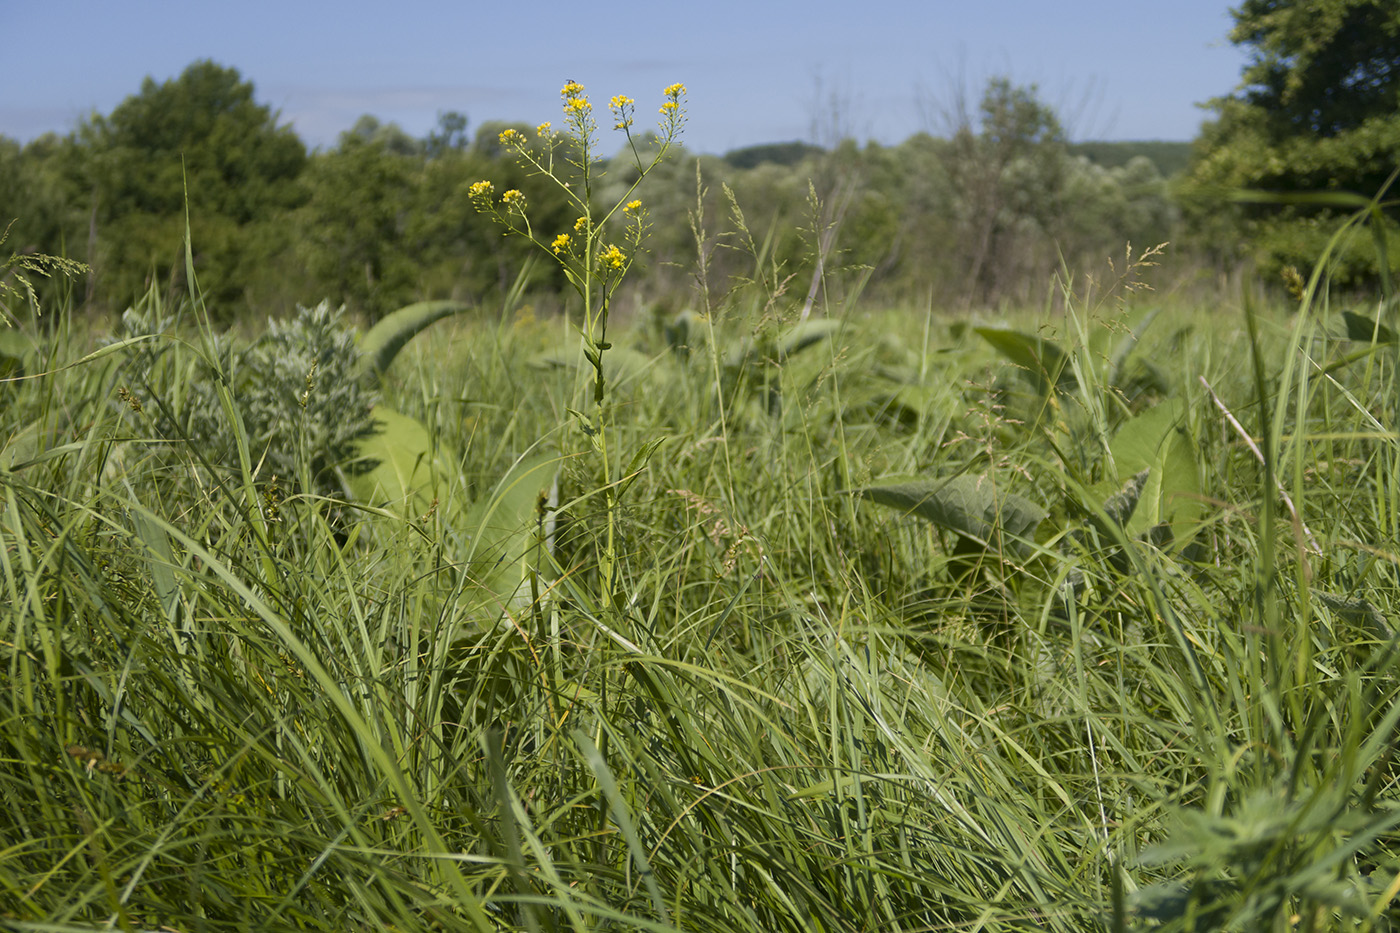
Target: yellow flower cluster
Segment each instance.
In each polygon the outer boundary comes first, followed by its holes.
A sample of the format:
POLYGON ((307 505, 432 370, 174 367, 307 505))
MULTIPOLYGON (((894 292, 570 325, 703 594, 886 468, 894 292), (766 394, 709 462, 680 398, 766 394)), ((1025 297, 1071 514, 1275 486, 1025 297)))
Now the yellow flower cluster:
POLYGON ((599 262, 605 269, 620 270, 624 267, 626 258, 622 250, 617 245, 609 245, 599 256, 599 262))
POLYGON ((611 98, 610 107, 616 118, 615 129, 620 130, 625 130, 632 125, 633 119, 631 115, 634 109, 635 102, 632 98, 622 95, 618 95, 611 98))
POLYGON ((659 112, 665 117, 674 119, 679 116, 680 106, 680 98, 686 94, 686 87, 680 83, 676 83, 667 87, 663 92, 667 99, 663 104, 659 112))
POLYGON ((592 115, 592 104, 583 93, 584 89, 583 85, 570 80, 561 90, 566 118, 571 134, 575 135, 581 140, 588 140, 596 128, 592 115))
MULTIPOLYGON (((632 256, 639 252, 647 226, 647 212, 641 200, 626 200, 619 205, 625 218, 624 245, 601 242, 602 220, 611 216, 611 210, 593 217, 590 205, 583 205, 583 215, 577 217, 569 231, 556 234, 551 240, 540 240, 528 221, 526 194, 515 187, 499 193, 491 181, 479 180, 467 186, 472 206, 508 227, 508 232, 529 237, 571 270, 571 280, 587 296, 592 293, 578 283, 596 278, 609 296, 630 267, 632 256)), ((507 128, 498 132, 499 143, 519 156, 524 164, 551 178, 568 191, 574 192, 573 181, 555 174, 553 158, 560 143, 568 137, 580 152, 574 164, 583 165, 586 179, 588 167, 596 160, 594 152, 598 123, 583 84, 570 80, 560 90, 565 118, 562 130, 557 132, 549 120, 538 124, 533 130, 542 143, 531 142, 528 129, 507 128)), ((665 133, 660 154, 665 153, 685 122, 685 85, 678 83, 665 87, 660 125, 665 133)), ((636 100, 620 93, 607 99, 615 128, 630 133, 636 113, 636 100)), ((642 166, 638 153, 638 168, 643 176, 656 165, 642 166)), ((604 296, 601 313, 606 320, 607 300, 604 296)))

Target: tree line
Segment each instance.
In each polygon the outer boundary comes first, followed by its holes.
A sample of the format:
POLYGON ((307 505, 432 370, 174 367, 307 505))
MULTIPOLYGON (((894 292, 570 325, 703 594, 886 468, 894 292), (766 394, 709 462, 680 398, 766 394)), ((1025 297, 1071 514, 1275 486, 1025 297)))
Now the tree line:
MULTIPOLYGON (((1272 276, 1290 265, 1305 269, 1320 254, 1343 212, 1383 189, 1400 160, 1400 6, 1382 2, 1249 0, 1236 10, 1233 38, 1254 56, 1236 93, 1209 102, 1214 115, 1190 147, 1167 144, 1071 144, 1056 114, 1031 87, 996 77, 940 136, 921 133, 893 146, 845 141, 829 149, 798 142, 751 147, 719 157, 680 152, 643 190, 654 231, 640 301, 689 303, 697 274, 716 290, 738 281, 760 282, 775 300, 839 302, 853 296, 956 307, 1036 300, 1057 269, 1101 268, 1106 257, 1168 241, 1210 262, 1251 262, 1272 276)), ((524 192, 543 237, 568 230, 573 221, 559 192, 523 170, 498 142, 504 129, 535 135, 531 125, 489 123, 473 129, 463 113, 447 112, 424 138, 366 115, 326 150, 310 151, 235 68, 200 60, 171 81, 148 80, 109 114, 92 116, 67 135, 48 134, 24 145, 0 136, 0 224, 9 223, 5 247, 14 253, 68 256, 92 267, 83 279, 38 282, 40 298, 118 311, 149 289, 184 294, 186 223, 202 292, 219 318, 277 315, 324 298, 371 319, 414 300, 440 297, 492 303, 509 294, 561 295, 559 272, 471 207, 466 189, 480 178, 524 192)), ((1338 277, 1358 282, 1387 272, 1370 240, 1341 255, 1338 277)), ((631 160, 620 154, 606 166, 605 185, 624 190, 631 160)), ((1391 225, 1384 208, 1372 216, 1373 227, 1391 225)))

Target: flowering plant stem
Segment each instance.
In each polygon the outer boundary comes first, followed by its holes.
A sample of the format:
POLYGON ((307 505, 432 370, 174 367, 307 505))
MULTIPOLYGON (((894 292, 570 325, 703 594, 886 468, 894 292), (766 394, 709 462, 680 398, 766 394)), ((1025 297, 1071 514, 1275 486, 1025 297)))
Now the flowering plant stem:
POLYGON ((663 160, 677 140, 685 122, 683 104, 686 87, 676 83, 665 89, 654 151, 644 152, 633 132, 636 101, 623 95, 614 96, 609 103, 615 130, 623 133, 639 174, 622 197, 610 205, 594 206, 592 185, 599 174, 596 155, 598 128, 592 105, 580 84, 570 80, 561 90, 566 129, 556 132, 548 122, 538 125, 534 139, 513 128, 500 133, 500 142, 516 154, 522 165, 556 184, 579 213, 571 231, 560 232, 547 242, 531 225, 525 194, 513 188, 496 197, 491 181, 474 182, 468 193, 476 207, 507 227, 509 233, 525 236, 558 263, 583 304, 582 351, 593 370, 592 413, 569 409, 601 461, 606 529, 599 565, 603 607, 610 612, 618 607, 618 552, 617 511, 622 494, 658 444, 654 441, 642 447, 623 471, 609 444, 613 426, 603 354, 608 350, 607 331, 611 301, 641 248, 649 225, 643 202, 632 197, 642 180, 663 160))

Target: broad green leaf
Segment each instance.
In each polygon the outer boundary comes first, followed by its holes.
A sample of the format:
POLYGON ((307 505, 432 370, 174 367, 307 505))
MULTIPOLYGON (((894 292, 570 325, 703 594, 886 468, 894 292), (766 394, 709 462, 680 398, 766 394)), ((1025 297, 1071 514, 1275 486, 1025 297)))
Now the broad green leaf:
MULTIPOLYGON (((607 349, 601 356, 606 378, 612 384, 629 381, 655 368, 658 360, 631 348, 618 346, 607 349)), ((563 349, 544 354, 534 359, 530 365, 542 369, 576 369, 580 362, 577 349, 563 349)), ((591 362, 585 371, 591 379, 594 371, 591 362)))
POLYGON ((1180 543, 1189 538, 1203 514, 1198 468, 1189 439, 1183 431, 1185 406, 1179 399, 1163 403, 1125 422, 1109 444, 1114 472, 1097 488, 1104 497, 1119 492, 1122 486, 1146 470, 1149 474, 1141 488, 1138 503, 1126 527, 1129 536, 1138 536, 1160 525, 1169 526, 1174 540, 1180 543))
MULTIPOLYGON (((1108 386, 1121 389, 1127 380, 1129 363, 1142 335, 1154 321, 1160 312, 1161 308, 1153 308, 1145 313, 1128 334, 1120 338, 1115 345, 1109 361, 1108 378, 1108 386)), ((1111 335, 1116 333, 1116 329, 1105 326, 1102 333, 1111 335)), ((1150 370, 1156 370, 1150 363, 1142 363, 1150 370)))
POLYGON ((995 479, 988 476, 959 475, 947 480, 919 480, 866 487, 855 491, 861 496, 877 503, 917 515, 963 537, 982 544, 992 545, 1002 538, 1032 539, 1037 527, 1047 514, 1043 508, 1026 498, 1000 489, 995 479))
POLYGON ((1120 490, 1105 501, 1103 508, 1108 517, 1120 526, 1125 526, 1131 519, 1141 498, 1142 492, 1151 475, 1151 469, 1144 468, 1128 480, 1120 490))
POLYGON ((415 419, 380 404, 373 411, 377 430, 356 441, 356 460, 377 462, 370 470, 351 474, 347 481, 351 494, 362 503, 387 507, 406 518, 418 517, 429 509, 435 496, 434 487, 439 478, 452 474, 434 457, 432 439, 428 428, 415 419))
POLYGON ((555 487, 559 458, 553 455, 534 455, 517 461, 498 482, 489 495, 471 507, 461 525, 468 537, 467 556, 471 581, 490 590, 498 596, 503 607, 517 606, 529 599, 528 582, 531 572, 540 569, 534 559, 545 545, 549 515, 555 504, 555 487))
POLYGON ((1010 361, 1020 367, 1044 396, 1053 388, 1060 391, 1074 391, 1078 386, 1067 355, 1058 345, 1044 338, 1006 329, 979 327, 974 330, 1010 361))
POLYGON ((783 334, 779 342, 779 350, 782 358, 786 358, 833 336, 842 329, 842 324, 840 320, 829 318, 816 318, 798 323, 783 334))
POLYGON ((471 306, 461 302, 440 300, 419 302, 400 309, 384 317, 366 333, 361 343, 360 375, 364 378, 379 379, 405 344, 421 331, 442 318, 469 310, 471 306))
POLYGON ((1382 344, 1392 344, 1396 342, 1396 333, 1385 325, 1377 322, 1368 316, 1349 311, 1343 311, 1342 316, 1346 326, 1346 338, 1351 341, 1382 344))
POLYGON ((179 593, 179 587, 174 569, 180 565, 175 556, 169 537, 159 522, 153 521, 150 515, 142 510, 132 514, 133 530, 136 536, 149 550, 152 556, 146 564, 150 571, 158 600, 167 621, 171 622, 175 619, 179 593))
POLYGON ((36 345, 30 337, 21 331, 0 324, 0 379, 24 374, 26 359, 36 351, 36 345))

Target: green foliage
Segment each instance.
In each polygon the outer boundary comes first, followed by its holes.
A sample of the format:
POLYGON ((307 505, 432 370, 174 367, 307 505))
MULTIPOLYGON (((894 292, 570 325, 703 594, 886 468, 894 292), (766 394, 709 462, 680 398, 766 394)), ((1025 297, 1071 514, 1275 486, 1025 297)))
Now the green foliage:
POLYGON ((725 162, 737 169, 751 169, 766 163, 770 163, 792 167, 797 165, 809 157, 821 155, 824 151, 821 147, 798 141, 784 143, 775 143, 745 147, 727 152, 723 157, 725 162))
POLYGON ((513 463, 488 494, 475 503, 465 516, 460 526, 469 538, 467 545, 467 573, 471 582, 490 591, 494 597, 493 605, 506 614, 532 608, 540 598, 537 575, 550 573, 546 556, 553 533, 553 510, 557 503, 559 457, 532 454, 513 463))
POLYGON ((202 335, 137 336, 88 354, 84 339, 58 340, 29 379, 0 386, 0 657, 10 689, 0 691, 0 922, 25 929, 230 929, 898 931, 1391 930, 1400 847, 1394 755, 1400 700, 1391 618, 1400 606, 1395 554, 1398 398, 1393 345, 1350 339, 1306 305, 1289 333, 1263 326, 1252 344, 1218 307, 1096 313, 1076 297, 1068 317, 1006 320, 996 329, 1053 342, 1075 382, 1040 394, 987 339, 905 312, 785 325, 749 285, 749 302, 665 328, 613 329, 601 362, 624 349, 649 364, 633 378, 608 379, 617 467, 603 479, 589 441, 562 458, 541 448, 575 428, 579 369, 528 366, 560 340, 557 327, 507 315, 454 315, 382 377, 384 425, 355 444, 401 460, 398 504, 386 489, 357 503, 278 492, 260 472, 251 503, 238 483, 209 482, 205 443, 135 444, 213 374, 201 358, 226 360, 232 409, 245 424, 246 351, 202 335), (988 384, 1002 370, 1054 415, 1018 425, 988 384), (917 522, 846 490, 895 487, 877 477, 913 475, 923 486, 889 494, 934 518, 917 522), (1108 405, 1138 356, 1164 373, 1166 391, 1108 405), (621 485, 611 578, 599 563, 609 529, 597 504, 605 478, 621 485), (1183 520, 1182 503, 1198 509, 1194 551, 1158 540, 1150 523, 1183 520), (140 357, 137 402, 112 405, 118 361, 140 357), (1017 543, 981 562, 972 537, 1017 543), (1299 520, 1269 518, 1284 488, 1299 520), (1241 365, 1257 351, 1262 380, 1241 365))
MULTIPOLYGON (((624 930, 782 933, 980 929, 992 933, 1393 930, 1400 860, 1400 653, 1390 620, 1400 609, 1400 405, 1393 308, 1330 318, 1324 265, 1305 287, 1287 329, 1251 311, 1143 307, 1135 278, 1157 251, 1131 252, 1110 289, 1063 290, 1065 313, 982 324, 903 313, 807 317, 842 305, 788 295, 789 262, 834 294, 834 226, 898 222, 878 196, 896 162, 878 148, 840 147, 821 182, 847 213, 809 202, 814 257, 783 253, 786 230, 755 234, 735 199, 725 202, 746 280, 712 293, 701 268, 703 309, 620 327, 610 303, 651 219, 619 188, 615 214, 593 202, 592 108, 572 81, 563 90, 574 139, 551 148, 503 139, 516 158, 573 160, 551 177, 583 224, 553 227, 522 188, 467 187, 467 197, 556 265, 583 305, 574 365, 530 366, 559 341, 558 327, 514 310, 442 320, 409 367, 389 365, 405 340, 458 305, 427 302, 386 315, 358 349, 339 311, 305 309, 245 348, 209 330, 179 332, 153 288, 113 341, 92 351, 64 307, 52 338, 17 330, 43 357, 0 394, 0 922, 18 929, 624 930), (272 481, 269 458, 289 446, 303 488, 345 472, 356 502, 272 481)), ((702 264, 714 245, 699 184, 692 230, 702 264)), ((935 167, 955 148, 930 138, 909 149, 935 167)), ((614 119, 629 127, 631 102, 616 98, 614 119)), ((639 137, 634 182, 650 174, 639 137)), ((683 88, 666 91, 677 122, 683 88)))
POLYGON ((1011 362, 1032 382, 1039 394, 1047 396, 1054 391, 1076 389, 1078 384, 1073 370, 1069 365, 1069 357, 1056 343, 1041 336, 1030 335, 1007 329, 980 327, 974 330, 1011 362))
MULTIPOLYGON (((539 261, 527 242, 506 236, 471 208, 465 190, 480 177, 524 194, 539 228, 565 232, 578 217, 577 206, 499 140, 505 129, 533 139, 533 125, 499 121, 469 128, 466 115, 449 111, 422 140, 366 114, 331 149, 309 153, 233 69, 198 61, 173 81, 149 81, 111 114, 96 116, 68 137, 48 136, 24 146, 0 139, 0 199, 20 218, 11 235, 19 253, 81 258, 94 268, 78 298, 98 310, 121 309, 154 285, 167 303, 186 291, 182 246, 187 195, 201 289, 217 321, 291 314, 297 303, 322 297, 371 323, 385 313, 419 300, 493 301, 508 295, 556 307, 569 284, 561 265, 539 261)), ((647 205, 653 228, 647 253, 633 257, 652 277, 644 301, 690 302, 687 268, 696 249, 688 217, 698 207, 720 222, 706 233, 706 279, 718 292, 754 279, 771 295, 796 293, 809 313, 840 308, 853 300, 969 304, 1037 301, 1045 282, 1066 263, 1097 262, 1129 240, 1143 246, 1171 239, 1177 218, 1161 172, 1148 160, 1106 166, 1078 158, 1047 128, 1056 117, 1034 92, 1001 79, 988 86, 983 103, 939 140, 921 133, 894 147, 840 141, 825 149, 800 142, 753 147, 719 158, 691 156, 675 145, 670 159, 650 171, 647 205), (1008 133, 1025 132, 1030 148, 997 148, 1008 133)), ((645 130, 613 154, 597 151, 590 199, 613 204, 638 180, 637 153, 653 151, 660 140, 645 130)), ((40 302, 62 299, 68 284, 41 283, 40 302)), ((562 162, 555 169, 569 176, 579 170, 562 162)))
MULTIPOLYGON (((1244 241, 1255 259, 1271 274, 1291 265, 1308 269, 1322 253, 1346 206, 1293 196, 1304 193, 1375 195, 1386 186, 1400 158, 1400 9, 1379 0, 1328 0, 1318 3, 1248 1, 1236 10, 1231 40, 1252 50, 1252 58, 1237 94, 1211 102, 1218 117, 1206 126, 1198 142, 1185 193, 1199 213, 1220 212, 1224 202, 1241 192, 1266 192, 1273 197, 1253 197, 1229 215, 1234 221, 1216 227, 1217 240, 1244 241)), ((1334 281, 1342 283, 1376 276, 1376 254, 1366 242, 1335 255, 1334 281)), ((1384 226, 1394 228, 1394 216, 1387 216, 1384 226)))
POLYGON ((305 198, 299 178, 307 159, 304 145, 288 126, 279 126, 273 110, 254 101, 254 87, 234 69, 203 61, 192 64, 176 79, 159 84, 150 78, 108 116, 97 116, 79 130, 78 137, 87 151, 80 168, 91 188, 93 222, 99 235, 97 254, 90 259, 113 303, 125 303, 146 291, 145 280, 155 262, 157 276, 179 265, 187 215, 198 251, 195 262, 206 280, 206 294, 215 308, 226 308, 239 298, 269 259, 289 244, 285 213, 305 198))
POLYGON ((372 424, 354 442, 347 486, 356 501, 378 508, 387 507, 405 518, 428 514, 453 475, 450 459, 439 452, 430 432, 420 421, 379 404, 374 410, 372 424))
POLYGON ((440 158, 450 153, 465 150, 470 142, 467 132, 469 122, 467 116, 458 111, 439 112, 437 125, 423 142, 424 153, 430 158, 440 158))
POLYGON ((1184 405, 1178 400, 1169 400, 1124 422, 1115 433, 1109 449, 1111 464, 1105 486, 1112 487, 1132 479, 1136 480, 1134 509, 1127 516, 1112 516, 1113 510, 1105 506, 1106 511, 1133 537, 1150 537, 1156 544, 1180 546, 1191 539, 1205 515, 1199 472, 1184 423, 1184 405))
MULTIPOLYGON (((85 264, 68 259, 40 254, 11 252, 10 256, 0 266, 0 311, 4 314, 3 326, 13 326, 20 317, 11 306, 21 303, 37 315, 41 313, 38 293, 31 277, 51 278, 55 275, 63 277, 75 277, 89 271, 85 264)), ((13 224, 9 224, 0 234, 0 248, 4 245, 9 236, 13 224)))
POLYGON ((395 127, 362 118, 356 129, 343 135, 337 148, 313 156, 305 177, 311 198, 297 218, 303 232, 298 250, 309 273, 308 285, 358 311, 372 321, 398 307, 432 297, 479 300, 484 295, 560 286, 564 279, 556 270, 529 265, 530 254, 522 245, 502 237, 472 209, 467 193, 470 184, 488 172, 526 193, 540 222, 563 226, 574 219, 559 191, 498 153, 485 153, 478 147, 418 144, 395 127))
POLYGON ((1365 315, 1350 311, 1343 311, 1341 315, 1346 326, 1346 337, 1351 340, 1370 343, 1393 344, 1397 342, 1396 333, 1389 327, 1365 315))
POLYGON ((952 156, 947 173, 954 190, 963 192, 958 208, 959 263, 966 271, 966 291, 977 301, 983 300, 1006 288, 1005 279, 1023 274, 1016 265, 1035 249, 1036 234, 1050 234, 1042 240, 1048 243, 1062 210, 1060 199, 1067 164, 1065 135, 1054 112, 1039 99, 1036 87, 1017 87, 1005 78, 991 79, 979 104, 977 120, 959 127, 951 139, 952 156))
POLYGON ((362 378, 376 381, 386 372, 393 360, 409 340, 434 323, 446 317, 469 310, 470 306, 461 303, 448 301, 430 301, 417 303, 400 309, 384 317, 366 333, 360 344, 359 372, 362 378))
POLYGON ((899 483, 884 482, 857 490, 860 495, 874 502, 920 516, 972 543, 980 549, 996 553, 1007 551, 1026 551, 1025 540, 1033 540, 1037 527, 1048 513, 1023 496, 999 490, 995 477, 959 475, 943 480, 917 480, 899 483))
POLYGON ((403 241, 406 206, 412 202, 418 159, 414 153, 395 150, 392 138, 350 131, 342 135, 339 147, 312 160, 305 180, 311 196, 301 215, 306 234, 300 247, 311 276, 330 295, 374 317, 412 299, 418 271, 411 257, 398 245, 403 241))
POLYGON ((1391 114, 1400 80, 1395 68, 1400 62, 1400 10, 1376 0, 1329 0, 1311 5, 1246 0, 1234 14, 1236 22, 1231 41, 1251 47, 1254 55, 1244 75, 1244 101, 1264 112, 1272 125, 1285 133, 1308 133, 1330 138, 1360 127, 1376 117, 1391 114))
POLYGON ((300 308, 292 321, 269 320, 266 333, 246 349, 236 349, 228 339, 211 339, 197 361, 189 362, 172 338, 175 321, 161 315, 158 304, 124 312, 117 338, 164 337, 130 354, 117 374, 119 383, 139 386, 159 399, 158 435, 168 440, 188 440, 210 463, 236 472, 238 437, 244 436, 259 476, 276 476, 286 485, 300 485, 307 491, 335 494, 340 486, 332 471, 355 457, 358 440, 371 430, 376 395, 361 377, 360 353, 352 331, 343 324, 342 312, 323 303, 313 308, 300 308), (241 426, 235 430, 219 400, 216 383, 225 383, 239 401, 241 426), (192 366, 196 377, 185 382, 182 372, 192 366), (170 394, 180 387, 182 396, 170 394))
POLYGON ((1068 147, 1069 153, 1074 156, 1083 156, 1094 164, 1107 169, 1120 168, 1140 157, 1148 159, 1161 176, 1174 176, 1186 169, 1190 161, 1191 143, 1154 140, 1142 141, 1090 141, 1070 143, 1068 147))

